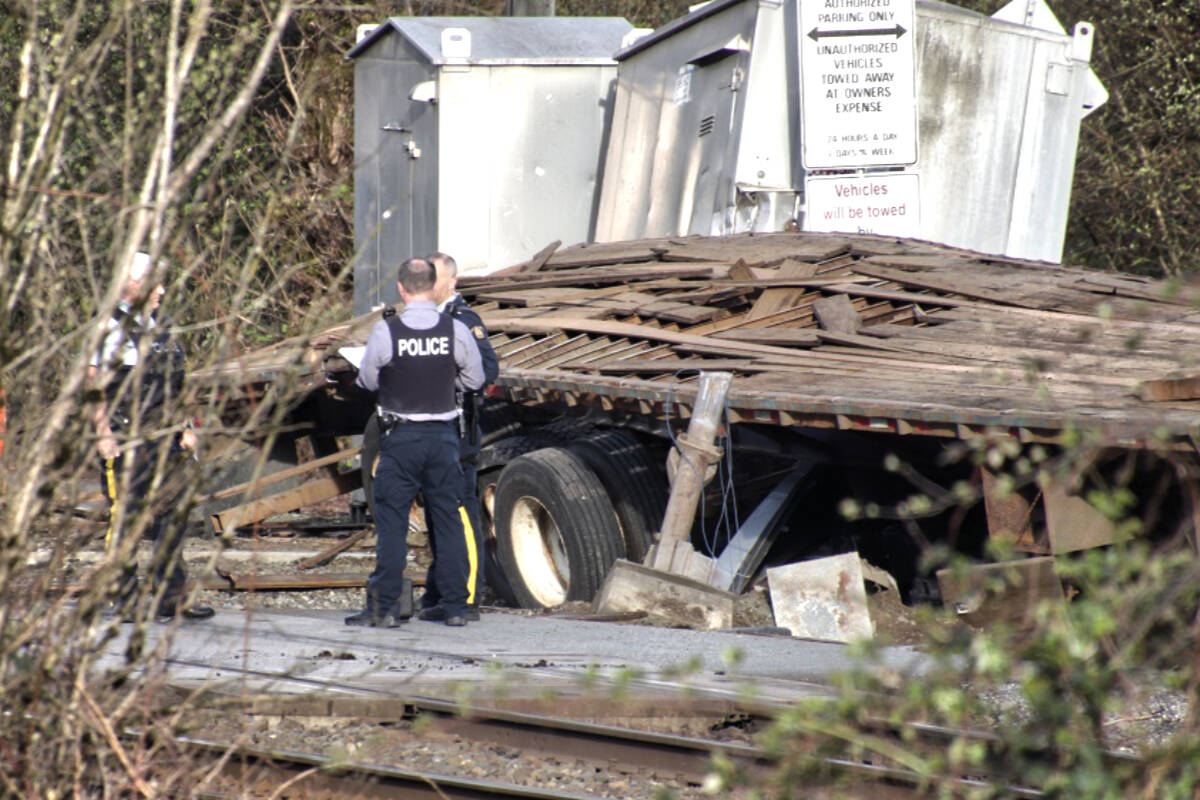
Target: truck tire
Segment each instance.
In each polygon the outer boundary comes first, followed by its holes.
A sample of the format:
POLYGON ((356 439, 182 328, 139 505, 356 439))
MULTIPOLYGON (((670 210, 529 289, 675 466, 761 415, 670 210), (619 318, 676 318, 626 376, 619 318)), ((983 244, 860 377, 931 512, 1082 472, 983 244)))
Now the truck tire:
POLYGON ((626 553, 615 510, 601 481, 580 458, 564 448, 546 447, 516 458, 502 470, 496 488, 494 510, 497 554, 519 607, 548 609, 568 601, 589 601, 595 595, 613 562, 626 553))
POLYGON ((481 431, 481 445, 485 446, 519 432, 523 426, 516 409, 506 402, 485 399, 480 405, 479 414, 479 423, 481 431))
POLYGON ((642 562, 655 540, 665 511, 668 494, 664 460, 656 463, 646 448, 632 434, 617 430, 598 430, 569 444, 568 449, 580 458, 599 478, 610 498, 620 524, 627 557, 633 561, 642 562))
POLYGON ((535 435, 518 435, 507 437, 483 446, 480 451, 477 462, 477 469, 480 475, 487 471, 503 467, 513 460, 522 455, 547 446, 554 443, 543 437, 535 435))
POLYGON ((484 529, 485 539, 485 551, 482 558, 484 569, 486 590, 504 605, 518 607, 519 603, 498 556, 494 520, 496 486, 503 468, 498 466, 478 473, 477 482, 481 525, 484 529))
POLYGON ((483 560, 487 589, 501 602, 513 607, 520 607, 518 599, 499 560, 494 520, 496 488, 503 468, 515 458, 546 446, 548 442, 545 438, 533 436, 509 436, 482 446, 477 463, 477 490, 481 521, 485 536, 485 552, 483 560))

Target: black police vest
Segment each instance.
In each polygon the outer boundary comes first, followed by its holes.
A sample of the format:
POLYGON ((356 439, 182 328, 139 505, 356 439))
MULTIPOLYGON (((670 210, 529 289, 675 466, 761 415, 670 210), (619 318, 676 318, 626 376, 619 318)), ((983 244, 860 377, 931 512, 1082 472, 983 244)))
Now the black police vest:
POLYGON ((445 414, 457 411, 454 385, 457 369, 454 357, 454 321, 448 314, 441 314, 437 324, 430 329, 418 330, 406 326, 397 315, 386 319, 393 345, 392 358, 379 372, 379 394, 380 404, 384 410, 402 415, 421 414, 445 414))
MULTIPOLYGON (((137 367, 123 364, 117 367, 106 388, 106 398, 111 405, 115 402, 115 410, 120 417, 129 418, 136 407, 144 418, 143 422, 158 421, 160 410, 168 394, 178 398, 183 390, 185 357, 182 347, 163 330, 155 334, 145 353, 141 353, 141 338, 153 332, 130 319, 124 310, 116 309, 113 316, 120 328, 128 328, 118 335, 127 336, 130 343, 145 360, 139 386, 126 386, 130 375, 137 367)), ((158 328, 165 329, 165 324, 160 324, 158 328)))

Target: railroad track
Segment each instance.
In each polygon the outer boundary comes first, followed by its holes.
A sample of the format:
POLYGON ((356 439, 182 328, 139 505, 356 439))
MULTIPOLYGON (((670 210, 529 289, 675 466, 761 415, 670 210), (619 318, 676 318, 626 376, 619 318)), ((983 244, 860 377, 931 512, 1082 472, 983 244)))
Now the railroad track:
POLYGON ((203 795, 211 800, 237 797, 245 799, 286 797, 290 800, 335 800, 339 798, 396 798, 406 800, 484 800, 488 798, 507 798, 537 800, 593 800, 596 795, 559 791, 378 765, 344 764, 324 755, 243 747, 231 748, 227 745, 198 739, 184 737, 177 740, 179 745, 199 757, 214 762, 219 773, 214 790, 203 795))
MULTIPOLYGON (((591 798, 599 796, 373 764, 351 763, 320 754, 235 746, 191 738, 181 738, 178 745, 217 765, 225 788, 249 798, 280 796, 279 790, 286 787, 286 797, 302 800, 309 798, 439 798, 446 800, 505 797, 556 800, 591 798)), ((503 715, 486 719, 468 718, 453 725, 454 731, 477 742, 505 743, 527 755, 530 751, 608 764, 616 777, 637 770, 654 774, 675 771, 678 776, 699 787, 712 768, 712 756, 718 753, 736 763, 754 786, 764 779, 775 763, 765 750, 751 746, 720 744, 707 740, 623 730, 544 717, 503 715)), ((859 786, 879 800, 896 800, 928 796, 929 784, 918 772, 844 758, 813 757, 822 773, 837 780, 837 787, 859 786)), ((998 788, 983 778, 958 778, 938 782, 955 796, 998 788)), ((1001 796, 1031 798, 1043 796, 1034 788, 1008 785, 1001 788, 1001 796)))
MULTIPOLYGON (((251 713, 285 716, 331 716, 392 722, 421 720, 422 731, 443 733, 468 741, 475 750, 492 745, 520 753, 520 759, 549 757, 587 762, 616 779, 636 773, 699 787, 712 771, 715 756, 732 765, 757 786, 777 769, 776 757, 758 745, 642 730, 545 714, 463 704, 431 697, 409 696, 327 680, 301 679, 313 688, 338 693, 338 698, 256 701, 251 713)), ((226 778, 250 781, 250 785, 277 788, 292 780, 287 797, 417 797, 462 798, 491 797, 578 798, 590 795, 371 764, 354 764, 317 754, 233 747, 188 738, 180 742, 206 758, 220 760, 226 778)), ((808 757, 815 772, 842 788, 852 784, 880 800, 928 796, 930 778, 874 750, 874 755, 851 756, 849 747, 844 754, 814 754, 808 757)), ((918 756, 946 751, 953 740, 968 738, 987 746, 990 758, 1004 758, 999 739, 989 734, 924 724, 895 725, 876 721, 863 726, 863 733, 897 745, 918 756)), ((1008 797, 1042 797, 1037 787, 1007 784, 998 787, 988 775, 988 760, 976 773, 939 778, 932 784, 956 797, 987 790, 1008 797)), ((769 723, 773 710, 758 704, 740 713, 740 721, 752 726, 769 723)), ((699 715, 715 711, 701 703, 694 709, 699 715)), ((1113 760, 1131 760, 1113 753, 1113 760)))

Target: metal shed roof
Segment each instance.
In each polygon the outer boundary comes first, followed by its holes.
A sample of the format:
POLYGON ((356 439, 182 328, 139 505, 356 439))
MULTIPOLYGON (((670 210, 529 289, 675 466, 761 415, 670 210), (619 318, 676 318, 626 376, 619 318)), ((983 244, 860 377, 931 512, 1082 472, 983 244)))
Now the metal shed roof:
POLYGON ((622 39, 633 25, 621 17, 393 17, 379 26, 347 53, 346 59, 357 58, 383 36, 396 33, 404 37, 423 53, 433 65, 464 62, 443 57, 441 45, 443 31, 449 28, 464 28, 471 34, 471 54, 465 63, 478 65, 501 64, 579 65, 596 64, 613 64, 612 54, 621 46, 622 39))

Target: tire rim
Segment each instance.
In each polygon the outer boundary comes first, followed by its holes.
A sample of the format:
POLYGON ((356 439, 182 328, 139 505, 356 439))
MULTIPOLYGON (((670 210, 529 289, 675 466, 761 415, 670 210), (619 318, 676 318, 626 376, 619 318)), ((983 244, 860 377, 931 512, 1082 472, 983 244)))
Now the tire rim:
POLYGON ((481 521, 485 531, 486 537, 490 540, 495 540, 495 530, 494 526, 495 512, 496 482, 489 482, 481 493, 480 500, 483 519, 481 521))
POLYGON ((535 600, 544 607, 553 607, 565 602, 569 588, 569 561, 564 540, 553 518, 543 505, 534 497, 524 496, 515 501, 510 520, 510 533, 514 558, 522 580, 535 600))

